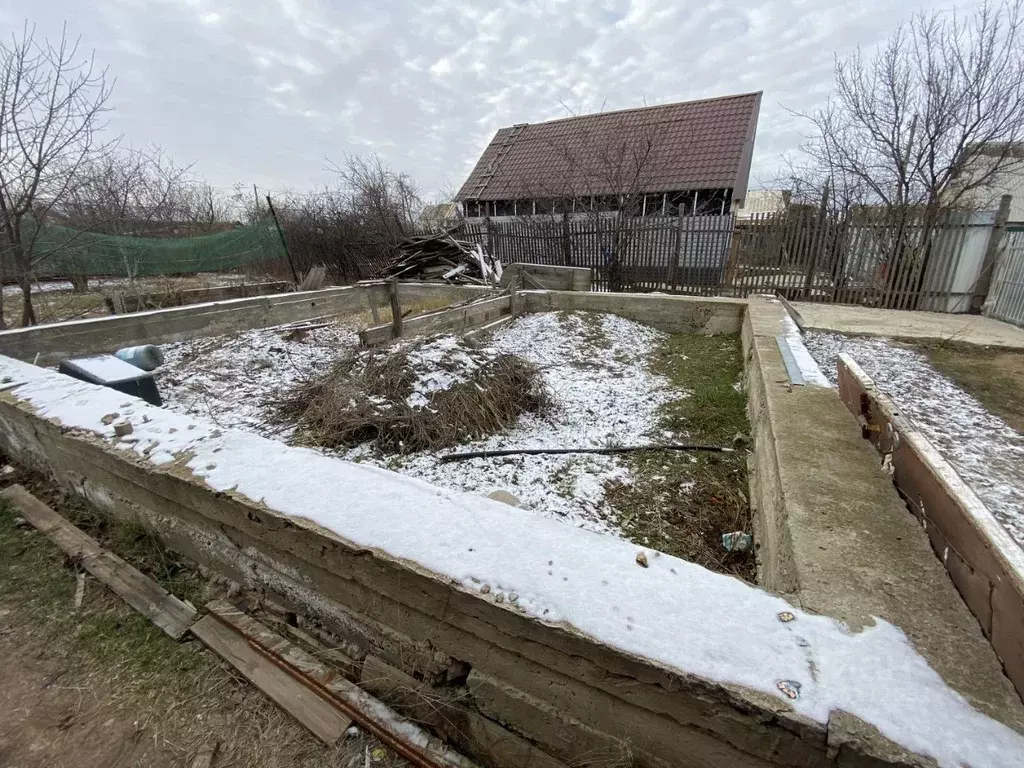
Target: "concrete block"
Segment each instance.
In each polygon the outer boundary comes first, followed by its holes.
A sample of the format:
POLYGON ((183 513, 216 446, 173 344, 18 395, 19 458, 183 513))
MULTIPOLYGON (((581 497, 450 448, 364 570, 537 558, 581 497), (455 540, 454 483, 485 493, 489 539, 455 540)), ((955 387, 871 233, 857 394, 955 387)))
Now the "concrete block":
MULTIPOLYGON (((267 296, 234 299, 91 319, 41 325, 0 332, 0 353, 22 360, 35 361, 38 353, 38 365, 49 366, 66 357, 87 355, 145 343, 164 344, 202 336, 222 334, 365 311, 369 295, 376 298, 382 292, 386 302, 387 288, 383 283, 361 283, 353 286, 267 296)), ((463 301, 493 292, 485 287, 424 283, 401 283, 399 290, 400 299, 408 305, 426 301, 463 301)))
POLYGON ((205 335, 214 335, 270 326, 360 310, 360 292, 350 287, 300 293, 239 299, 62 323, 42 325, 0 332, 0 353, 31 362, 39 355, 38 365, 51 365, 67 356, 79 356, 141 344, 162 344, 205 335))
MULTIPOLYGON (((505 605, 494 604, 434 573, 349 541, 300 518, 287 518, 261 504, 229 492, 216 492, 191 474, 182 461, 156 467, 134 452, 114 447, 93 434, 63 430, 8 393, 0 393, 0 450, 51 473, 115 514, 134 515, 196 561, 266 595, 289 609, 311 616, 366 657, 372 656, 428 684, 447 677, 456 662, 470 664, 473 672, 498 682, 503 692, 523 705, 506 711, 509 729, 538 740, 527 705, 536 702, 558 714, 562 725, 581 728, 580 737, 603 739, 606 744, 620 744, 624 730, 651 737, 636 753, 650 756, 648 764, 705 765, 714 754, 724 756, 719 764, 760 765, 769 762, 797 766, 822 764, 826 748, 824 727, 797 716, 777 699, 680 673, 608 647, 565 626, 541 623, 505 605)), ((487 717, 469 718, 467 728, 482 740, 495 733, 487 717)), ((586 762, 582 752, 573 760, 586 762)))
POLYGON ((979 710, 1017 730, 1024 731, 1024 707, 1011 686, 982 630, 932 551, 928 536, 903 502, 870 443, 862 438, 860 428, 834 388, 789 385, 775 340, 784 310, 781 305, 752 298, 743 335, 748 364, 748 407, 751 417, 757 495, 755 524, 765 587, 793 596, 802 608, 838 618, 855 630, 882 618, 902 629, 917 649, 950 686, 965 696, 979 710))
POLYGON ((828 726, 828 738, 829 754, 832 759, 830 765, 834 765, 838 768, 880 768, 884 766, 899 766, 903 768, 936 768, 937 764, 934 760, 915 755, 889 741, 875 728, 849 713, 838 710, 831 715, 828 726))
POLYGON ((509 768, 565 768, 565 764, 535 746, 528 740, 510 731, 467 706, 467 689, 463 687, 446 689, 430 688, 374 656, 368 656, 363 664, 361 685, 415 721, 427 724, 445 738, 472 756, 488 764, 509 768))
POLYGON ((517 287, 521 289, 532 289, 566 291, 591 291, 592 273, 590 268, 532 264, 515 262, 504 267, 500 288, 509 288, 514 277, 518 280, 517 287))
MULTIPOLYGON (((614 730, 596 730, 570 716, 562 709, 522 692, 512 685, 473 670, 467 682, 475 706, 491 718, 527 731, 541 746, 568 761, 584 754, 587 763, 602 765, 641 765, 658 768, 678 765, 681 753, 686 755, 685 765, 707 768, 726 765, 767 767, 773 763, 735 749, 696 729, 682 729, 670 720, 653 721, 647 718, 641 727, 631 720, 629 711, 618 709, 606 694, 596 693, 597 706, 610 706, 615 716, 614 730)), ((808 760, 784 765, 818 765, 818 757, 807 755, 808 760)))
POLYGON ((537 291, 524 291, 520 294, 524 312, 573 311, 604 312, 640 322, 670 333, 697 333, 709 335, 740 333, 745 304, 742 300, 718 298, 702 298, 653 294, 634 294, 597 292, 537 291))

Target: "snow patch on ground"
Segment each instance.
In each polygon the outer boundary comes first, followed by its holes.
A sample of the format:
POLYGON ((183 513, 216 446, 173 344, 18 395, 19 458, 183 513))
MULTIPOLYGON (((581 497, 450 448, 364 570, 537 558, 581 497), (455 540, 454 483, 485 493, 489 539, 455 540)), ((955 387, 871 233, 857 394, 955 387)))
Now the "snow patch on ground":
POLYGON ((266 436, 287 439, 293 431, 286 425, 271 423, 269 406, 276 393, 286 390, 308 377, 328 370, 333 361, 359 345, 355 327, 333 322, 304 332, 292 330, 301 324, 250 330, 235 334, 194 339, 161 346, 166 363, 157 370, 158 386, 166 407, 184 414, 202 417, 222 427, 247 429, 266 436))
MULTIPOLYGON (((666 379, 649 373, 646 359, 665 335, 647 326, 612 315, 577 313, 545 313, 526 315, 497 330, 486 346, 494 354, 514 354, 538 366, 555 405, 547 417, 525 414, 511 431, 458 447, 459 451, 554 447, 597 447, 641 444, 671 440, 674 436, 656 434, 659 406, 684 394, 671 389, 666 379)), ((424 452, 398 458, 376 457, 364 446, 342 454, 345 458, 370 462, 449 488, 487 495, 499 489, 515 495, 524 509, 598 532, 618 534, 614 511, 605 500, 606 484, 632 482, 623 457, 579 454, 520 456, 476 459, 440 464, 437 454, 424 452)))
POLYGON ((178 460, 213 490, 238 494, 286 515, 311 521, 374 555, 416 565, 486 600, 550 625, 562 626, 617 649, 674 670, 757 690, 824 726, 833 710, 843 709, 876 726, 883 735, 910 750, 934 757, 940 765, 991 768, 1020 764, 1024 737, 972 708, 965 698, 949 688, 897 628, 883 621, 854 634, 832 618, 802 612, 775 595, 668 555, 646 550, 647 569, 636 565, 637 547, 610 536, 600 536, 507 505, 437 487, 373 467, 356 465, 242 431, 217 429, 212 424, 6 357, 0 357, 0 379, 15 384, 9 394, 66 428, 86 431, 103 439, 112 450, 159 468, 178 460), (135 426, 132 434, 119 439, 103 417, 115 413, 135 426), (794 700, 783 695, 780 686, 796 692, 794 700), (792 613, 792 620, 781 621, 780 612, 792 613))
POLYGON ((826 372, 832 385, 836 382, 836 359, 840 352, 848 353, 921 431, 953 467, 1018 544, 1024 547, 1024 436, 990 413, 976 400, 935 369, 923 354, 911 348, 880 338, 853 338, 833 333, 814 332, 806 334, 806 344, 826 372))
POLYGON ((412 392, 406 401, 413 408, 426 406, 432 393, 449 389, 471 378, 473 374, 487 362, 495 357, 498 352, 487 347, 468 348, 461 338, 454 336, 441 336, 423 343, 399 342, 394 348, 398 350, 405 350, 410 366, 416 375, 412 392))
MULTIPOLYGON (((554 406, 545 418, 525 413, 510 431, 458 447, 458 451, 553 447, 601 447, 673 441, 677 436, 657 433, 658 409, 666 402, 686 394, 672 389, 665 378, 648 373, 647 358, 666 335, 647 326, 612 315, 584 313, 547 313, 526 315, 498 329, 490 340, 470 349, 462 338, 454 336, 401 340, 392 349, 405 352, 417 377, 408 402, 415 407, 425 405, 430 394, 467 380, 482 364, 500 354, 517 355, 538 366, 554 406)), ((356 347, 359 341, 352 329, 334 325, 308 332, 303 341, 287 341, 284 328, 261 329, 230 336, 194 340, 163 346, 166 363, 160 370, 160 389, 168 408, 207 419, 223 427, 243 428, 286 441, 293 435, 289 426, 272 423, 265 403, 309 374, 325 371, 333 360, 356 347)), ((618 534, 614 511, 605 499, 605 486, 632 482, 624 457, 579 454, 499 457, 440 464, 437 458, 444 453, 422 452, 400 457, 375 455, 372 445, 365 444, 337 454, 349 460, 375 464, 449 488, 486 495, 501 489, 517 497, 522 507, 540 515, 563 520, 594 531, 618 534)))
POLYGON ((831 386, 829 379, 824 375, 818 363, 807 348, 804 342, 804 338, 792 317, 787 312, 782 319, 786 339, 798 368, 804 380, 805 384, 826 387, 831 386))

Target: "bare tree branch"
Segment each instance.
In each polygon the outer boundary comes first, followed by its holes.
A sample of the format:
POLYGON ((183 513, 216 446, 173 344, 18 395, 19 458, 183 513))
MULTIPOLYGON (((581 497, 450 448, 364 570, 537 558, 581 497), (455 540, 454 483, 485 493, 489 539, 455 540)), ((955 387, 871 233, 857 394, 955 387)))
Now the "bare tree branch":
MULTIPOLYGON (((35 28, 26 23, 20 34, 13 34, 9 42, 0 44, 0 270, 17 278, 23 294, 22 325, 34 324, 35 315, 31 300, 32 273, 40 257, 35 248, 43 219, 66 196, 75 183, 84 164, 108 151, 117 141, 101 141, 97 135, 106 126, 103 121, 112 85, 106 70, 97 68, 92 57, 82 60, 78 40, 70 41, 65 27, 57 44, 36 40, 35 28)), ((0 328, 4 325, 0 304, 0 328)))
POLYGON ((870 55, 859 49, 846 60, 835 60, 835 93, 826 106, 812 113, 794 113, 808 120, 814 132, 803 147, 807 162, 791 170, 796 178, 820 189, 828 179, 842 206, 867 204, 909 210, 963 209, 988 205, 985 190, 1022 165, 1021 141, 1024 137, 1024 34, 1021 0, 1004 0, 998 3, 987 1, 964 19, 953 12, 919 12, 899 26, 882 47, 870 55))

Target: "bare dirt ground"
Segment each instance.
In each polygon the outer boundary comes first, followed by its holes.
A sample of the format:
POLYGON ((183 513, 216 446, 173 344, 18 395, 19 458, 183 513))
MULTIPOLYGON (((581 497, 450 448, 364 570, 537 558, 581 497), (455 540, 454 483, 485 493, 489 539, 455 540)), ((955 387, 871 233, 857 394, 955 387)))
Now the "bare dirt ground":
MULTIPOLYGON (((74 608, 78 567, 42 534, 18 524, 15 510, 0 503, 0 664, 5 672, 0 691, 0 765, 10 768, 104 768, 116 766, 189 766, 203 747, 218 749, 213 768, 356 767, 386 768, 405 764, 368 736, 359 732, 328 749, 197 641, 174 642, 95 580, 87 576, 82 607, 74 608)), ((182 596, 198 601, 207 586, 140 531, 97 524, 89 533, 182 596)), ((19 471, 3 476, 3 484, 25 482, 33 492, 88 530, 90 511, 69 499, 67 508, 57 505, 61 493, 46 488, 37 477, 19 471)))

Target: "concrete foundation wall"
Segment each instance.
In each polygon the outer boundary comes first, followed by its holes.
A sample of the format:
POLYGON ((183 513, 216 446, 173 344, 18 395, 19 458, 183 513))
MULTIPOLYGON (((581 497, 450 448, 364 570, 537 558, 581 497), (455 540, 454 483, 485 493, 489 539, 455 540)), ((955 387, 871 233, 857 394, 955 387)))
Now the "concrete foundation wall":
MULTIPOLYGON (((402 338, 450 332, 462 332, 471 328, 483 326, 510 315, 511 309, 511 298, 507 295, 489 299, 485 299, 465 306, 428 313, 403 321, 402 338)), ((394 329, 392 325, 386 324, 366 329, 360 332, 360 344, 365 347, 387 344, 394 339, 394 329)))
MULTIPOLYGON (((93 433, 73 431, 38 416, 30 406, 4 391, 0 396, 0 447, 17 460, 52 473, 59 481, 115 515, 135 519, 157 532, 171 547, 300 614, 316 620, 342 640, 343 649, 360 666, 371 663, 417 681, 417 690, 432 702, 452 700, 441 712, 454 725, 437 727, 477 760, 495 766, 615 765, 762 768, 766 766, 924 765, 879 737, 860 721, 837 712, 826 727, 796 715, 776 698, 678 673, 596 642, 562 626, 542 623, 454 584, 418 566, 353 544, 307 521, 285 516, 232 492, 215 492, 178 461, 156 467, 131 449, 117 448, 93 433)), ((303 478, 281 478, 281 483, 303 483, 303 478)), ((147 409, 137 404, 136 418, 147 409)))
POLYGON ((512 279, 518 279, 517 285, 518 289, 534 289, 568 291, 591 291, 592 275, 590 268, 554 266, 522 263, 513 263, 504 268, 500 285, 505 288, 512 284, 512 279))
MULTIPOLYGON (((63 323, 43 325, 0 332, 0 354, 31 362, 38 358, 38 365, 52 365, 64 358, 113 351, 121 347, 148 343, 163 344, 202 336, 222 334, 295 322, 321 317, 369 311, 371 300, 377 301, 378 306, 388 306, 387 286, 380 283, 361 283, 354 286, 233 300, 63 323)), ((400 301, 408 307, 421 302, 447 301, 456 302, 487 294, 490 289, 427 283, 400 284, 400 301)))
POLYGON ((776 340, 785 311, 781 304, 752 299, 742 332, 752 445, 750 465, 751 498, 760 583, 809 610, 838 618, 854 629, 872 625, 878 616, 901 628, 917 650, 941 676, 978 709, 1020 731, 1024 726, 1024 709, 978 623, 957 592, 929 544, 928 536, 908 510, 835 388, 791 385, 776 340))
MULTIPOLYGON (((127 295, 123 297, 126 312, 133 312, 198 304, 240 298, 280 294, 290 290, 291 283, 284 281, 272 282, 157 292, 139 296, 127 295)), ((109 295, 105 301, 111 314, 118 313, 113 300, 109 295)))
POLYGON ((840 396, 852 414, 863 419, 865 436, 891 463, 894 481, 926 532, 933 549, 995 650, 1019 693, 1024 697, 1024 553, 969 487, 922 433, 907 419, 901 416, 895 405, 852 360, 841 356, 838 363, 840 396))
POLYGON ((740 332, 746 302, 742 300, 715 298, 699 298, 650 294, 594 293, 555 291, 524 291, 519 295, 525 312, 567 311, 589 311, 615 314, 672 333, 735 334, 740 332))

